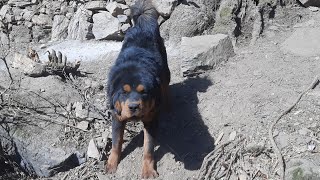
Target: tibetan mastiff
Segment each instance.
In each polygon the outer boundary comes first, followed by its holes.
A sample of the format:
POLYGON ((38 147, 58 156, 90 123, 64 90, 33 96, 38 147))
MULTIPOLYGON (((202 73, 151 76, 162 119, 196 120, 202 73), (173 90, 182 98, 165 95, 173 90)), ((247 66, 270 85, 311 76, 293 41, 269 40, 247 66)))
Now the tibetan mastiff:
POLYGON ((144 148, 142 166, 142 178, 156 178, 158 174, 155 168, 154 155, 154 145, 155 133, 157 125, 157 120, 161 103, 165 108, 168 104, 168 88, 170 80, 170 73, 167 62, 167 55, 163 40, 160 35, 158 21, 158 13, 149 0, 138 0, 131 8, 131 17, 134 23, 133 27, 128 30, 125 36, 121 51, 109 73, 107 88, 107 94, 113 117, 112 124, 112 146, 111 153, 106 164, 106 172, 113 173, 116 171, 120 158, 123 140, 123 135, 126 122, 132 120, 136 121, 141 120, 144 125, 144 148))

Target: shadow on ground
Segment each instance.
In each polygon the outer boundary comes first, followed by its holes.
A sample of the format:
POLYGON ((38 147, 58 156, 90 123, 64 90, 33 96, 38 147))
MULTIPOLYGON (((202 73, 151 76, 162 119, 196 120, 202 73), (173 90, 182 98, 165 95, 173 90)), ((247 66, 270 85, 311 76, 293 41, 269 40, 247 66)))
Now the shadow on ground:
MULTIPOLYGON (((188 79, 181 83, 170 85, 172 111, 169 113, 162 113, 160 117, 157 139, 160 146, 155 153, 156 162, 160 161, 163 156, 167 153, 173 153, 176 161, 184 162, 184 168, 190 170, 195 170, 200 169, 203 159, 208 153, 214 149, 214 140, 208 131, 208 127, 204 123, 198 110, 198 106, 199 101, 197 95, 198 92, 206 92, 207 88, 212 85, 211 81, 205 78, 191 78, 193 79, 188 79)), ((137 147, 141 147, 143 143, 143 131, 131 140, 122 153, 122 158, 125 158, 129 154, 137 147)))

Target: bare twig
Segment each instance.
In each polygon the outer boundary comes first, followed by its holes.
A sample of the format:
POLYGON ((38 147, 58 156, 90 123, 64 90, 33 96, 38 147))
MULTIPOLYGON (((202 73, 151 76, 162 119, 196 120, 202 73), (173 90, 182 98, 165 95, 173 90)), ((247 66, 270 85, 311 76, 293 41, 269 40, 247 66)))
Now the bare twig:
POLYGON ((295 102, 286 110, 276 119, 273 122, 269 128, 269 132, 268 135, 272 146, 279 161, 281 173, 280 176, 282 180, 286 179, 285 178, 285 165, 283 157, 280 150, 277 145, 274 139, 273 134, 273 130, 275 126, 282 117, 290 112, 298 103, 301 100, 302 96, 306 94, 309 90, 314 89, 314 88, 319 82, 319 77, 317 76, 310 85, 307 89, 300 94, 295 102))

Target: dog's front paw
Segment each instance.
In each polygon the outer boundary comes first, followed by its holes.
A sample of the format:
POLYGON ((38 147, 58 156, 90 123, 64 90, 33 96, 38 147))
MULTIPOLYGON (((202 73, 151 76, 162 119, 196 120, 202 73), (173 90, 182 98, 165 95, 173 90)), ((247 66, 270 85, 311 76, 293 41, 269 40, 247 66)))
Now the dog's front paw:
POLYGON ((114 174, 116 172, 117 168, 117 164, 106 163, 105 168, 106 172, 109 174, 114 174))
POLYGON ((118 164, 118 156, 113 154, 112 152, 111 155, 110 155, 108 160, 105 166, 106 172, 110 174, 114 174, 116 172, 118 164))
POLYGON ((160 175, 158 173, 153 167, 149 166, 143 166, 142 174, 142 178, 145 179, 156 178, 160 175))

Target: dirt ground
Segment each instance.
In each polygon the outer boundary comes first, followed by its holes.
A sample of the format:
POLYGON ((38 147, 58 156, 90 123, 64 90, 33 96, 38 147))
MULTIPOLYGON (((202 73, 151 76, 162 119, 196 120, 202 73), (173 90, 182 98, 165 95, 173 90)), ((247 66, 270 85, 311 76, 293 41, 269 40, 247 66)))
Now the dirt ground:
MULTIPOLYGON (((265 147, 261 155, 242 158, 242 166, 237 165, 248 178, 263 179, 279 179, 278 173, 279 165, 268 138, 268 129, 271 123, 275 119, 293 103, 302 91, 303 92, 320 72, 319 58, 313 57, 297 56, 281 50, 281 45, 294 31, 293 25, 320 16, 318 12, 312 12, 307 9, 294 9, 295 13, 282 15, 290 17, 275 19, 271 24, 276 30, 267 28, 263 36, 252 46, 240 44, 235 47, 236 56, 223 63, 216 68, 195 78, 181 78, 179 48, 168 46, 169 65, 172 75, 171 89, 172 112, 162 114, 160 118, 160 126, 157 138, 157 145, 155 153, 157 168, 160 175, 158 179, 197 179, 201 165, 205 156, 215 148, 215 142, 218 138, 218 145, 227 141, 232 133, 245 138, 244 147, 254 143, 265 147), (301 20, 296 14, 304 15, 301 20)), ((320 90, 320 86, 316 88, 303 97, 294 110, 280 120, 275 129, 276 140, 284 156, 284 160, 288 163, 287 168, 290 168, 290 161, 296 159, 303 159, 312 161, 316 166, 320 166, 319 144, 320 90), (308 150, 311 142, 315 147, 312 151, 308 150)), ((129 126, 126 133, 122 159, 115 175, 106 175, 103 171, 104 160, 99 161, 91 159, 80 166, 46 179, 139 179, 141 170, 143 137, 141 124, 137 123, 129 126)), ((70 102, 82 100, 76 88, 69 83, 52 76, 35 79, 21 75, 16 70, 12 70, 16 79, 20 79, 20 89, 39 91, 41 89, 46 89, 42 96, 59 100, 64 107, 70 102)), ((96 61, 84 62, 80 71, 88 72, 86 77, 79 77, 77 83, 81 86, 85 86, 87 81, 98 83, 94 88, 89 99, 93 102, 99 98, 99 108, 102 112, 106 111, 104 96, 104 89, 107 73, 117 53, 96 61)), ((80 135, 86 140, 80 141, 79 147, 86 149, 90 138, 102 133, 99 128, 109 128, 110 124, 106 122, 99 126, 93 126, 89 132, 79 132, 75 129, 69 130, 69 134, 62 128, 60 136, 62 141, 73 143, 71 137, 80 135)), ((238 179, 240 170, 234 172, 230 179, 238 179)), ((0 76, 0 82, 7 82, 7 76, 0 76)), ((104 121, 100 116, 97 121, 104 121)))

